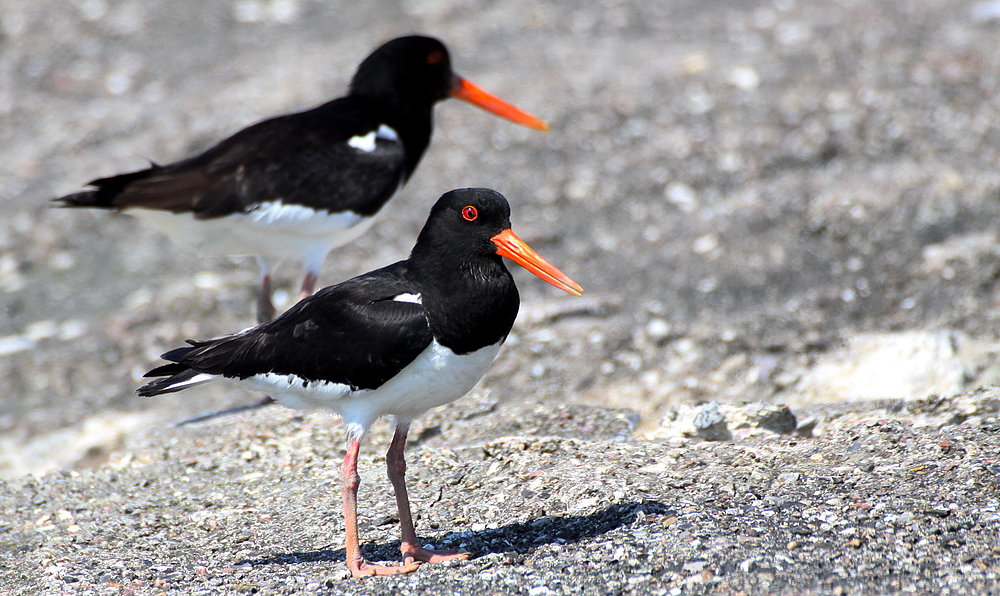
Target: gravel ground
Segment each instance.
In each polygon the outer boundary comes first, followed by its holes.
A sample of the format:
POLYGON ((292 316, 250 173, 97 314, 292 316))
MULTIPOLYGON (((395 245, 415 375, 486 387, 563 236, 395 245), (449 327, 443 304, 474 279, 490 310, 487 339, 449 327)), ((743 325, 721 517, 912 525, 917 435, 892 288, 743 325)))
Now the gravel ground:
MULTIPOLYGON (((409 0, 337 5, 310 1, 4 0, 0 6, 0 311, 0 545, 0 592, 318 591, 391 594, 438 586, 459 593, 849 593, 997 591, 997 396, 988 386, 999 381, 1000 223, 1000 9, 992 2, 642 1, 570 5, 554 1, 409 0), (152 400, 135 397, 139 376, 187 337, 212 337, 250 325, 256 267, 241 259, 199 260, 127 216, 51 209, 46 202, 97 177, 181 158, 262 117, 315 105, 342 92, 357 62, 382 40, 413 31, 437 35, 450 45, 457 72, 552 123, 548 134, 522 129, 453 101, 438 106, 436 137, 414 178, 373 233, 330 256, 321 282, 330 283, 406 256, 433 200, 459 186, 492 186, 510 198, 516 232, 588 290, 583 299, 567 297, 519 271, 523 313, 502 355, 473 395, 422 420, 413 433, 411 474, 422 535, 471 550, 472 561, 422 569, 412 576, 355 582, 343 578, 336 466, 344 443, 336 421, 273 409, 176 430, 164 425, 194 414, 256 399, 221 385, 152 400), (775 433, 758 413, 789 405, 799 434, 775 433), (745 401, 746 426, 731 423, 745 401), (732 424, 706 432, 720 414, 732 424)), ((385 450, 387 431, 382 427, 365 446, 364 537, 374 558, 394 557, 391 498, 371 455, 385 450)), ((285 293, 293 293, 299 271, 283 270, 285 293)))
MULTIPOLYGON (((472 560, 423 567, 409 576, 353 580, 343 564, 337 460, 343 454, 344 432, 326 416, 303 417, 277 408, 189 429, 156 431, 135 442, 100 469, 17 479, 0 486, 0 549, 8 563, 0 580, 9 592, 58 594, 187 593, 500 594, 674 594, 987 593, 1000 583, 1000 420, 996 416, 1000 391, 990 389, 949 402, 858 404, 822 414, 827 431, 819 438, 759 433, 731 442, 706 442, 688 437, 656 442, 621 440, 623 412, 598 408, 510 406, 498 410, 496 432, 516 430, 521 434, 466 440, 461 421, 483 416, 483 402, 462 402, 437 411, 433 426, 417 428, 409 450, 411 495, 421 536, 431 544, 470 551, 472 560), (975 419, 959 412, 972 403, 991 410, 994 416, 975 419), (571 426, 590 428, 586 439, 561 436, 571 426), (951 422, 938 426, 931 421, 946 414, 951 422)), ((394 501, 382 473, 383 456, 363 458, 360 524, 366 557, 394 561, 398 555, 394 501)), ((386 445, 392 429, 386 424, 375 429, 374 442, 386 445)))

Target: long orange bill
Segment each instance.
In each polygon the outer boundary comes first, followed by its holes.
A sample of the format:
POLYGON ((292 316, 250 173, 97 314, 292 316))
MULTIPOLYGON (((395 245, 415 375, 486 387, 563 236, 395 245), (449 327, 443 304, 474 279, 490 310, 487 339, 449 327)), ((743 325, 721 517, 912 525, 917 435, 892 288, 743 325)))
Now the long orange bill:
POLYGON ((465 79, 456 75, 453 80, 453 85, 449 97, 460 99, 496 115, 527 127, 539 130, 548 130, 549 126, 539 119, 527 113, 513 105, 487 92, 465 79))
POLYGON ((582 296, 583 288, 538 254, 519 238, 510 228, 491 238, 492 242, 498 246, 497 253, 514 261, 545 281, 556 287, 576 296, 582 296))

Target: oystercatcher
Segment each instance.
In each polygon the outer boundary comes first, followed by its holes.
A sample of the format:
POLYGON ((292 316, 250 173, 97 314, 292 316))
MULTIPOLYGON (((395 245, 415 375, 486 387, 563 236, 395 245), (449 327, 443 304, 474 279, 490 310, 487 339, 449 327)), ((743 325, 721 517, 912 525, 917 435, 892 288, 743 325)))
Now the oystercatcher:
POLYGON ((511 230, 509 204, 500 193, 486 189, 458 189, 445 194, 435 203, 408 259, 323 289, 298 303, 275 320, 236 334, 208 341, 195 341, 161 356, 171 362, 147 372, 146 377, 162 377, 139 388, 139 395, 152 396, 181 390, 222 376, 275 397, 280 403, 296 409, 330 408, 341 415, 348 428, 347 452, 341 470, 346 533, 346 562, 353 576, 398 574, 413 571, 421 563, 468 557, 467 553, 429 550, 421 546, 415 534, 405 484, 404 446, 410 422, 425 411, 461 397, 477 383, 499 351, 511 329, 519 307, 518 291, 501 257, 507 257, 558 288, 579 296, 583 289, 521 241, 511 230), (387 473, 395 492, 401 528, 402 566, 384 566, 367 563, 361 556, 357 529, 356 498, 360 480, 356 469, 360 443, 369 425, 383 415, 395 416, 395 431, 387 455, 387 473))
POLYGON ((167 165, 153 164, 147 169, 90 181, 92 189, 55 199, 64 206, 128 210, 204 256, 257 256, 261 269, 261 293, 257 304, 258 322, 272 319, 275 311, 271 298, 271 259, 295 257, 304 263, 306 272, 299 297, 313 293, 326 254, 361 235, 414 171, 431 138, 434 103, 452 96, 519 124, 541 130, 549 128, 542 121, 489 94, 452 71, 448 50, 439 40, 421 36, 397 37, 378 48, 358 66, 347 95, 303 112, 271 118, 244 129, 198 155, 167 165))

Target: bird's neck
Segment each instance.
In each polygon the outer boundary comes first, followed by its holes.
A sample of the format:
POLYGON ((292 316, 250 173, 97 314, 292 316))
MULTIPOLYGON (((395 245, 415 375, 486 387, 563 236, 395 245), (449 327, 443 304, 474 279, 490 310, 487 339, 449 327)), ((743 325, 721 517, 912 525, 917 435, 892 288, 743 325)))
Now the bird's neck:
POLYGON ((406 152, 406 178, 410 176, 416 168, 430 142, 433 129, 433 105, 409 118, 404 114, 399 117, 395 123, 389 123, 398 133, 406 152))
POLYGON ((354 95, 373 109, 378 119, 394 129, 397 133, 406 151, 406 172, 407 178, 416 168, 431 139, 433 127, 433 102, 416 100, 410 101, 395 97, 391 99, 370 96, 360 93, 354 95))

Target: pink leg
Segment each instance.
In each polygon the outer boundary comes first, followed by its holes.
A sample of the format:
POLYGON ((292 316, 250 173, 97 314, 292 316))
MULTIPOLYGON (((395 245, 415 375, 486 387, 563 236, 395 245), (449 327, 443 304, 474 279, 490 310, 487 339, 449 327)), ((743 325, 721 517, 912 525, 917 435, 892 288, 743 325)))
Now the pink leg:
POLYGON ((272 301, 272 294, 271 277, 269 273, 262 274, 261 288, 257 303, 257 320, 259 324, 265 323, 273 319, 276 313, 276 309, 272 301))
POLYGON ((357 472, 357 463, 361 439, 361 434, 350 433, 348 439, 347 452, 341 468, 342 492, 345 520, 346 542, 346 564, 354 577, 373 575, 391 575, 411 572, 419 568, 419 563, 410 562, 400 566, 383 566, 366 562, 361 555, 357 524, 357 493, 360 482, 360 478, 357 472))
POLYGON ((387 461, 387 474, 395 492, 401 529, 401 545, 400 549, 403 555, 405 564, 413 564, 417 561, 435 563, 455 559, 467 559, 469 554, 456 551, 442 551, 426 549, 420 545, 414 528, 405 481, 405 475, 406 465, 404 457, 404 450, 409 423, 397 423, 393 438, 386 457, 387 461))
POLYGON ((311 270, 307 270, 299 295, 299 300, 312 295, 315 291, 318 280, 319 273, 311 270))

